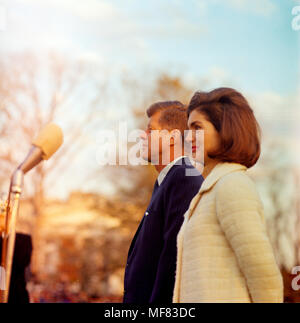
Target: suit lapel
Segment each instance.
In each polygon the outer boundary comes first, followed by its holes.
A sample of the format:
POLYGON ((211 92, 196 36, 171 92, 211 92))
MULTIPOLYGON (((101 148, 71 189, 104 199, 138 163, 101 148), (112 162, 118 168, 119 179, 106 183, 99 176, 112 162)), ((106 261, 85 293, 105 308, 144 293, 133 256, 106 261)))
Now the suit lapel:
POLYGON ((137 237, 143 225, 144 220, 145 218, 145 216, 144 216, 135 234, 133 239, 129 250, 128 257, 129 258, 133 250, 137 237))

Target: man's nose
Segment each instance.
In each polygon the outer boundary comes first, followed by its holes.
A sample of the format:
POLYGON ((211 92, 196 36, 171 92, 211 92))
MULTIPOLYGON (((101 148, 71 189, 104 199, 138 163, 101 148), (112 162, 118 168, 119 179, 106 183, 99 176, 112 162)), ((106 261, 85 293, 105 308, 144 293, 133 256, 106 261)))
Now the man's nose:
POLYGON ((148 138, 147 133, 146 131, 143 131, 141 132, 139 137, 141 138, 139 139, 146 140, 147 140, 147 136, 148 138))

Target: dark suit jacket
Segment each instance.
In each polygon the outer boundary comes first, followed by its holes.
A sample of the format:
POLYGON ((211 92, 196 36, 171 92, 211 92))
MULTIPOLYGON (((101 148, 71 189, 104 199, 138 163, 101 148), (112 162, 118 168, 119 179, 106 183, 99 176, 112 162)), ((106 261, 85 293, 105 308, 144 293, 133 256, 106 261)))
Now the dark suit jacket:
MULTIPOLYGON (((26 289, 25 270, 27 266, 29 266, 31 258, 32 250, 32 243, 31 238, 29 235, 17 233, 16 236, 14 255, 10 287, 8 303, 12 303, 17 304, 29 303, 29 297, 28 293, 26 289)), ((2 252, 2 239, 0 236, 0 257, 2 252)))
POLYGON ((124 289, 124 303, 171 303, 175 281, 177 249, 177 236, 184 219, 184 214, 187 210, 192 199, 199 190, 203 180, 201 174, 194 169, 188 158, 183 158, 176 163, 169 171, 159 187, 156 181, 150 203, 145 214, 133 239, 129 252, 125 275, 124 289), (196 171, 199 176, 186 176, 187 169, 196 171))

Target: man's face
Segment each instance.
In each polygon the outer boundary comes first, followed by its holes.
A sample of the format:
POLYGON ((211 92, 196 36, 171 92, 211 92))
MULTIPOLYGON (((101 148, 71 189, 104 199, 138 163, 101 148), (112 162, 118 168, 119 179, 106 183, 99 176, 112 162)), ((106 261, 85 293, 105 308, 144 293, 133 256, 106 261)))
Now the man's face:
POLYGON ((163 128, 159 122, 159 117, 160 119, 161 112, 158 111, 149 118, 148 127, 147 125, 146 133, 141 136, 142 143, 141 156, 143 159, 148 161, 154 164, 162 164, 162 157, 163 153, 169 156, 170 146, 170 142, 169 131, 163 128))
POLYGON ((5 229, 5 218, 4 214, 0 214, 0 232, 4 231, 5 229))
POLYGON ((4 231, 5 229, 5 224, 6 210, 5 203, 2 203, 0 199, 0 232, 4 231))

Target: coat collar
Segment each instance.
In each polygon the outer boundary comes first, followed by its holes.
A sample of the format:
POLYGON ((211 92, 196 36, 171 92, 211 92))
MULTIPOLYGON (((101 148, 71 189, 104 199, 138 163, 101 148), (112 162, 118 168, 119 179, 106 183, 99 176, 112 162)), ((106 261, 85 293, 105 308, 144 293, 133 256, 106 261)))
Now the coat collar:
POLYGON ((204 181, 198 193, 191 202, 189 210, 186 214, 187 218, 189 219, 192 215, 195 209, 198 204, 203 193, 210 190, 218 181, 220 179, 224 176, 230 173, 238 171, 246 171, 247 167, 240 164, 234 163, 224 162, 220 162, 215 166, 204 181))
POLYGON ((157 181, 158 181, 158 185, 160 186, 170 170, 175 164, 182 165, 183 162, 181 160, 182 159, 188 157, 186 156, 181 156, 175 159, 166 166, 163 169, 158 176, 157 181), (181 161, 182 162, 178 162, 180 161, 181 161))
POLYGON ((233 172, 240 171, 246 171, 247 167, 243 165, 235 163, 225 162, 220 162, 214 167, 207 177, 203 183, 199 192, 200 193, 210 190, 217 182, 219 179, 228 174, 233 172))

